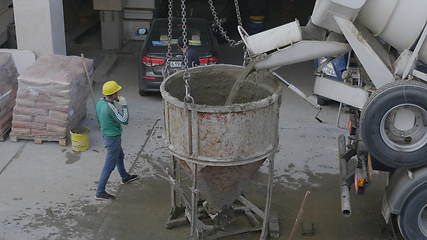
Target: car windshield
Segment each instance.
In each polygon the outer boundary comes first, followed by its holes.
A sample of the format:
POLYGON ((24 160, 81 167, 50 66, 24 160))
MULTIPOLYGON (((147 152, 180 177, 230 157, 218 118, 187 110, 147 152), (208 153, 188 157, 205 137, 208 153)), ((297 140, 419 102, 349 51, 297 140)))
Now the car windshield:
MULTIPOLYGON (((210 45, 208 30, 207 26, 201 21, 188 21, 187 23, 189 46, 196 47, 202 47, 210 45)), ((168 31, 167 20, 163 21, 158 21, 154 23, 148 44, 152 47, 167 47, 168 43, 168 31)), ((178 40, 182 35, 182 26, 180 21, 173 21, 173 29, 171 45, 178 45, 178 40)))

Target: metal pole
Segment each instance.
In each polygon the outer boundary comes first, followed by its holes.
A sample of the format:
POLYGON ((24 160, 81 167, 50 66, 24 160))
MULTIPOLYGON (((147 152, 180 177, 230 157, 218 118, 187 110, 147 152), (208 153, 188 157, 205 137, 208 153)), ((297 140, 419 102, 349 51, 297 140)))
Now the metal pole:
MULTIPOLYGON (((177 207, 176 200, 177 200, 175 188, 171 182, 171 208, 172 212, 170 213, 174 214, 174 211, 175 213, 177 207)), ((176 161, 174 156, 172 154, 172 170, 171 174, 173 179, 177 179, 176 168, 176 161)))
POLYGON ((198 192, 197 187, 197 164, 194 164, 192 174, 193 172, 193 179, 192 194, 192 198, 191 217, 191 235, 192 239, 197 239, 197 228, 196 223, 198 206, 197 205, 198 200, 197 197, 198 192))
POLYGON ((84 54, 82 52, 81 56, 83 68, 84 69, 86 78, 88 82, 88 86, 90 91, 90 93, 94 106, 96 105, 95 95, 92 87, 92 81, 86 65, 85 62, 84 54))
POLYGON ((280 75, 273 71, 271 71, 272 75, 279 79, 281 83, 282 83, 292 91, 302 98, 308 103, 317 109, 321 109, 321 106, 316 103, 314 98, 311 98, 307 96, 307 95, 298 88, 292 84, 287 81, 282 77, 280 75))
POLYGON ((337 123, 337 127, 340 129, 342 129, 346 130, 348 128, 342 127, 340 125, 341 115, 343 104, 344 103, 340 103, 339 106, 337 118, 336 123, 337 123))
MULTIPOLYGON (((178 185, 178 186, 182 186, 182 174, 181 167, 175 157, 176 167, 176 181, 178 185)), ((185 206, 183 199, 184 196, 183 195, 181 192, 179 192, 177 202, 179 207, 182 208, 184 206, 185 206)))
POLYGON ((260 240, 265 240, 268 238, 269 234, 269 224, 270 216, 271 204, 273 185, 273 178, 274 162, 275 152, 274 150, 269 158, 269 173, 268 180, 267 195, 265 208, 264 213, 265 211, 264 217, 263 226, 260 238, 260 240))
POLYGON ((304 198, 302 202, 296 218, 292 229, 290 234, 288 240, 292 240, 296 231, 297 226, 300 221, 301 221, 304 211, 304 207, 307 199, 310 194, 310 191, 307 191, 305 194, 304 198))
POLYGON ((351 212, 350 193, 349 188, 347 184, 348 170, 348 160, 344 158, 343 154, 344 155, 346 151, 346 140, 344 135, 340 135, 338 138, 338 154, 340 170, 340 176, 341 180, 340 189, 341 204, 342 214, 347 217, 351 216, 351 212))
POLYGON ((425 39, 427 38, 427 23, 426 25, 425 23, 423 32, 419 39, 417 44, 412 54, 411 55, 402 77, 402 79, 406 79, 410 73, 415 67, 415 65, 419 55, 419 53, 421 49, 425 43, 425 39))

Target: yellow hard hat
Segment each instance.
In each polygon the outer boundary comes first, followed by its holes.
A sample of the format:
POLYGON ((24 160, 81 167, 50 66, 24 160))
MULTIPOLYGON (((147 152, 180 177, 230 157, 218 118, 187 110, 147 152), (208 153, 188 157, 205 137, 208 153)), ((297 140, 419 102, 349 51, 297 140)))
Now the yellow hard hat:
POLYGON ((112 95, 116 93, 122 89, 122 88, 117 82, 113 81, 107 81, 109 82, 105 82, 102 89, 103 94, 107 96, 112 95))

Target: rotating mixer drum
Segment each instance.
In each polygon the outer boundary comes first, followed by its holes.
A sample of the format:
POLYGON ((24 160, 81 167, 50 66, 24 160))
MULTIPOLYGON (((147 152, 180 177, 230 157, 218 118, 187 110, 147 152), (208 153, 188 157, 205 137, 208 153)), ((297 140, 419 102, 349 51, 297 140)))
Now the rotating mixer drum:
MULTIPOLYGON (((400 51, 412 48, 420 36, 427 21, 427 1, 423 0, 367 0, 360 12, 357 21, 366 27, 376 36, 378 36, 383 40, 395 48, 400 51)), ((420 52, 420 59, 425 62, 427 62, 427 46, 425 43, 420 52)))
POLYGON ((243 187, 268 157, 273 155, 278 142, 278 125, 281 91, 281 87, 271 74, 258 73, 260 77, 255 81, 255 74, 251 75, 240 90, 236 104, 224 106, 227 97, 236 79, 243 67, 219 64, 203 67, 191 68, 191 94, 195 101, 194 104, 187 104, 183 102, 185 91, 181 72, 173 74, 164 81, 161 87, 161 93, 164 100, 165 128, 170 151, 187 174, 191 176, 194 163, 198 165, 197 179, 199 183, 198 189, 203 197, 209 204, 210 208, 217 211, 230 206, 242 193, 243 187))
MULTIPOLYGON (((336 23, 334 16, 338 16, 360 24, 369 29, 375 37, 379 37, 384 41, 400 51, 412 48, 420 36, 427 21, 427 1, 423 0, 317 0, 311 20, 316 25, 329 30, 341 34, 341 30, 336 23)), ((420 60, 427 62, 427 46, 424 46, 420 52, 420 60)))

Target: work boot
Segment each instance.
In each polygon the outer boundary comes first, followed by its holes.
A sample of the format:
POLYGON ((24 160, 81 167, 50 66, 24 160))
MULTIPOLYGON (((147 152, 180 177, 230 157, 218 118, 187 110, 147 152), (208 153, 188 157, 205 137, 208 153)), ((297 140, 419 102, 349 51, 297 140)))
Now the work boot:
POLYGON ((123 181, 120 183, 124 184, 127 184, 132 182, 138 179, 138 176, 136 175, 129 175, 129 176, 121 180, 123 181))
POLYGON ((102 193, 97 193, 95 197, 96 200, 113 200, 117 198, 115 196, 110 194, 106 192, 100 192, 102 193))

